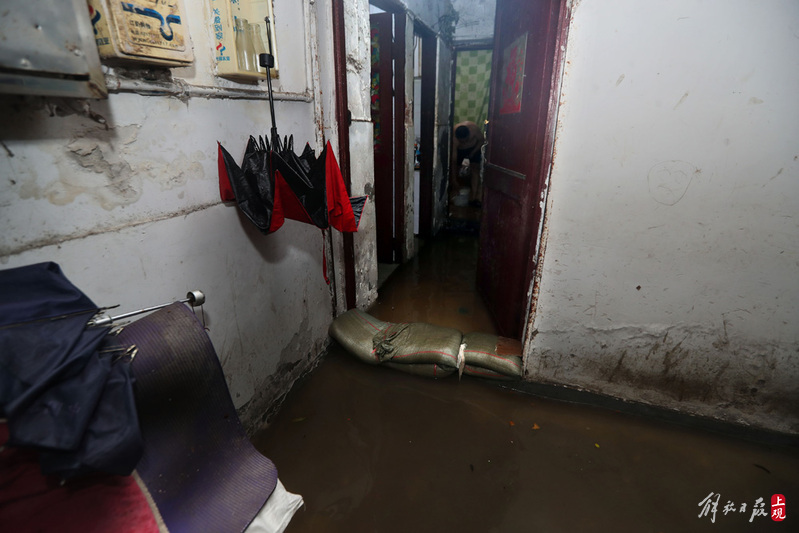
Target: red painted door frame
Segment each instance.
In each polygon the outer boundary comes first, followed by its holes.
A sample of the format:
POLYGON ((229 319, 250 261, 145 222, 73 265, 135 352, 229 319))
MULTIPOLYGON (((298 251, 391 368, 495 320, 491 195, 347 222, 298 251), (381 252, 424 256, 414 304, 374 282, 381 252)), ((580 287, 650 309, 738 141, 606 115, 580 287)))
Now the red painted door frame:
POLYGON ((406 103, 405 68, 406 70, 405 44, 406 18, 404 12, 394 13, 394 32, 393 47, 394 69, 394 170, 394 262, 401 263, 406 259, 403 253, 406 236, 405 221, 405 193, 406 159, 407 148, 405 116, 407 111, 406 103))
POLYGON ((394 133, 392 104, 393 94, 392 17, 389 12, 370 15, 372 38, 372 53, 371 86, 372 94, 371 109, 374 132, 374 174, 375 184, 374 201, 376 216, 377 259, 381 263, 394 263, 394 233, 393 192, 394 170, 393 163, 394 133))
POLYGON ((378 89, 372 100, 372 118, 375 130, 374 155, 376 224, 378 263, 401 263, 404 259, 402 251, 405 238, 405 169, 406 162, 405 127, 406 100, 405 95, 405 14, 379 13, 370 15, 371 28, 378 52, 376 56, 373 49, 372 80, 372 90, 378 89))
POLYGON ((552 158, 560 76, 569 12, 567 0, 497 0, 492 75, 485 171, 483 212, 478 265, 478 290, 483 297, 501 335, 521 339, 527 314, 531 307, 532 286, 539 260, 538 241, 542 228, 546 191, 552 158))

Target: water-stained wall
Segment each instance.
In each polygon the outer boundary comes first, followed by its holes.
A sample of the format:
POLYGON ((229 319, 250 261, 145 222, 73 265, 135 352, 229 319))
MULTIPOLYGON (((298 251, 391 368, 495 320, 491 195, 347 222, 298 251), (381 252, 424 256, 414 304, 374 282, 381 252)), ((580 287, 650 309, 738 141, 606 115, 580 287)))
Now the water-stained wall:
POLYGON ((788 0, 762 3, 744 1, 604 2, 585 0, 574 3, 559 112, 555 159, 551 177, 539 300, 526 361, 527 379, 560 383, 707 416, 783 431, 799 432, 799 231, 799 105, 799 5, 788 0))
MULTIPOLYGON (((323 279, 323 254, 332 248, 316 227, 289 220, 274 234, 262 236, 234 205, 220 202, 217 166, 217 140, 240 161, 249 134, 268 134, 271 122, 265 84, 241 84, 213 76, 212 35, 205 2, 186 2, 185 16, 194 46, 195 64, 186 68, 106 72, 111 94, 104 101, 76 101, 15 96, 0 97, 0 225, 0 269, 47 261, 59 262, 69 279, 101 306, 119 305, 119 313, 184 298, 188 290, 201 289, 208 301, 198 312, 221 360, 233 399, 246 425, 252 429, 301 373, 311 367, 325 347, 335 296, 323 279)), ((330 2, 275 0, 275 27, 281 76, 274 83, 277 94, 275 113, 280 134, 293 134, 299 146, 308 141, 317 150, 334 129, 334 108, 320 95, 333 95, 330 2)), ((367 207, 359 240, 369 239, 374 213, 367 207)), ((334 245, 331 256, 335 282, 341 278, 342 262, 334 245)), ((372 173, 359 174, 354 193, 367 191, 372 173)), ((368 49, 354 48, 353 58, 368 64, 368 49)), ((356 147, 359 162, 372 145, 356 147)), ((362 265, 360 279, 377 276, 362 265)), ((362 289, 358 297, 369 299, 368 289, 362 289)))
POLYGON ((352 194, 366 195, 370 197, 367 207, 368 216, 364 218, 358 232, 354 237, 354 243, 356 259, 356 278, 358 285, 356 307, 363 309, 368 308, 377 298, 376 220, 374 214, 374 162, 370 91, 371 49, 369 7, 368 0, 358 0, 351 2, 345 2, 346 46, 348 52, 346 64, 347 76, 348 105, 352 121, 349 128, 351 165, 352 194))

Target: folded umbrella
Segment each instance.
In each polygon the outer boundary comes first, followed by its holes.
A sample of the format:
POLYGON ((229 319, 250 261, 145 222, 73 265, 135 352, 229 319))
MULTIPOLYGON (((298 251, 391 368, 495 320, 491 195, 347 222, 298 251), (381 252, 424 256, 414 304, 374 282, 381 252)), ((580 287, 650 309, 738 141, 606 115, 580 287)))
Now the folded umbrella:
POLYGON ((289 137, 288 141, 278 148, 273 155, 273 160, 276 171, 277 190, 285 217, 314 225, 322 229, 326 229, 331 226, 343 232, 356 232, 367 196, 350 197, 346 190, 342 174, 329 141, 318 157, 307 142, 301 155, 297 156, 293 149, 293 137, 289 137))
POLYGON ((264 234, 272 233, 281 227, 286 218, 315 225, 321 229, 326 229, 331 226, 343 232, 356 232, 368 196, 349 197, 341 171, 329 141, 318 157, 308 143, 299 157, 293 150, 293 135, 283 142, 276 136, 271 144, 260 136, 257 140, 251 135, 242 162, 240 166, 222 145, 218 143, 220 192, 223 200, 231 200, 225 191, 231 191, 238 206, 251 222, 264 234))
MULTIPOLYGON (((324 230, 331 226, 343 232, 356 232, 368 196, 349 197, 341 171, 329 141, 318 157, 307 142, 299 156, 294 150, 294 136, 280 138, 277 132, 269 67, 273 64, 271 54, 261 54, 261 63, 267 70, 268 93, 272 119, 272 127, 270 139, 250 137, 240 166, 226 149, 218 142, 218 162, 220 194, 223 201, 235 200, 238 206, 263 234, 274 232, 282 226, 284 219, 288 218, 315 225, 324 230)), ((267 19, 268 33, 270 27, 267 19)))
POLYGON ((132 395, 132 377, 124 349, 108 336, 109 327, 88 327, 87 322, 98 310, 97 306, 65 277, 57 264, 48 262, 0 271, 0 415, 8 418, 9 446, 34 448, 40 451, 40 463, 44 474, 54 473, 67 478, 98 470, 119 474, 129 474, 142 454, 137 417, 132 395))

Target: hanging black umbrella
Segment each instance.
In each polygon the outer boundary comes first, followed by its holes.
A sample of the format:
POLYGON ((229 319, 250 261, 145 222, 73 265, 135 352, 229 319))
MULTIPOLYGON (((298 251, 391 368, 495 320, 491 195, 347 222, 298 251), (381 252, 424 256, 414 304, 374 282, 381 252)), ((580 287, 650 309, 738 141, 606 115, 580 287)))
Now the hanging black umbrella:
POLYGON ((260 65, 267 69, 267 82, 272 124, 270 139, 250 137, 241 166, 236 162, 226 149, 219 144, 219 171, 220 193, 224 201, 235 200, 242 211, 262 233, 272 233, 282 226, 284 219, 288 218, 315 225, 324 230, 331 226, 343 232, 356 232, 367 196, 350 197, 346 190, 342 175, 329 141, 318 157, 308 143, 298 156, 294 150, 294 136, 280 138, 277 132, 270 69, 275 65, 272 54, 270 21, 267 17, 266 22, 270 53, 259 55, 260 65))

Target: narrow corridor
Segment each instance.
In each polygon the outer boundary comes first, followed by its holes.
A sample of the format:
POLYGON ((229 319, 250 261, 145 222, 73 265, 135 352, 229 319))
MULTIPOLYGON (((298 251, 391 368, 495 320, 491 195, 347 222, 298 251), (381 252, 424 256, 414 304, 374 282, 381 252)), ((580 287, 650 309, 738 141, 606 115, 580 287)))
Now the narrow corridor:
MULTIPOLYGON (((294 386, 270 426, 253 437, 256 447, 275 462, 286 488, 303 496, 306 504, 294 517, 287 532, 585 532, 795 531, 795 504, 799 489, 799 454, 794 441, 749 440, 610 409, 563 402, 514 391, 500 384, 467 377, 432 380, 359 363, 334 343, 315 371, 294 386), (788 502, 786 523, 773 522, 769 515, 773 494, 783 494, 788 502)), ((416 259, 396 269, 380 292, 379 301, 367 312, 384 321, 421 321, 471 331, 494 332, 473 285, 477 238, 465 232, 438 238, 425 245, 416 259)))

